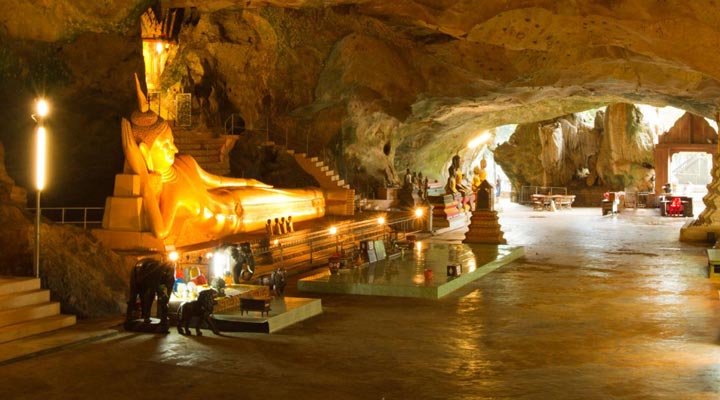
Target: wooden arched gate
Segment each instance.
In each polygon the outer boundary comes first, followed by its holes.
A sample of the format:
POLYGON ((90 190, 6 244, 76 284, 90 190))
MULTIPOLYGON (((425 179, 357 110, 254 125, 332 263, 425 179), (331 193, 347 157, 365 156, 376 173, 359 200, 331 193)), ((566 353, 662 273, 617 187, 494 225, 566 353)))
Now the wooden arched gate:
POLYGON ((662 193, 662 186, 668 183, 670 162, 672 155, 681 152, 705 152, 711 154, 715 154, 718 149, 718 135, 714 128, 710 126, 706 120, 702 117, 686 112, 683 116, 678 119, 670 130, 659 137, 659 142, 655 147, 655 193, 662 193))

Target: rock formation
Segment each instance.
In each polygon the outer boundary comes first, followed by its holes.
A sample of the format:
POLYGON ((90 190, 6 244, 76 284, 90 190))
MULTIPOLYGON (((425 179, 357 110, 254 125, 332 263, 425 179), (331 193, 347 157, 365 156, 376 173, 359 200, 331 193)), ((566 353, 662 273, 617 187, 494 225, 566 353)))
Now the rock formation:
POLYGON ((652 191, 653 138, 648 127, 641 124, 641 114, 637 108, 628 104, 612 104, 604 111, 597 111, 594 127, 587 125, 575 115, 564 116, 552 120, 519 125, 509 141, 497 147, 495 154, 496 160, 514 184, 516 190, 525 185, 570 187, 574 190, 596 185, 607 190, 652 191))

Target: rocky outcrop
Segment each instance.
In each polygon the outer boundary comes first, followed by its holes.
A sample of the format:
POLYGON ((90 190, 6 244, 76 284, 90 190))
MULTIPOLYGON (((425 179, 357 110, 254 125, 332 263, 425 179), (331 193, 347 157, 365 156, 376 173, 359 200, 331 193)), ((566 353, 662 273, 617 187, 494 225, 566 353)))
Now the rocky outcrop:
POLYGON ((633 191, 654 191, 654 184, 650 181, 654 176, 653 170, 654 156, 654 143, 650 127, 642 123, 642 114, 637 108, 629 104, 614 104, 609 106, 605 115, 603 136, 597 163, 597 177, 609 187, 625 189, 633 191))
POLYGON ((641 114, 636 107, 626 104, 615 104, 608 107, 606 111, 597 111, 594 127, 587 125, 574 114, 547 121, 519 125, 509 141, 497 147, 495 152, 496 160, 511 180, 515 189, 528 185, 570 187, 576 190, 595 185, 611 190, 652 191, 653 138, 648 127, 641 123, 641 114))
POLYGON ((22 188, 15 185, 15 181, 8 175, 5 166, 5 152, 3 144, 0 141, 0 203, 10 203, 21 207, 25 205, 27 201, 27 192, 22 188))
POLYGON ((101 205, 112 189, 113 176, 123 165, 119 136, 119 117, 129 114, 133 105, 133 72, 143 72, 142 48, 140 41, 139 16, 147 7, 147 1, 111 2, 78 1, 32 2, 10 0, 3 3, 3 18, 0 22, 0 120, 0 139, 6 147, 6 165, 13 179, 22 187, 32 188, 30 138, 34 128, 32 118, 33 98, 46 97, 50 103, 51 113, 47 119, 52 161, 48 189, 43 195, 45 201, 71 205, 101 205))

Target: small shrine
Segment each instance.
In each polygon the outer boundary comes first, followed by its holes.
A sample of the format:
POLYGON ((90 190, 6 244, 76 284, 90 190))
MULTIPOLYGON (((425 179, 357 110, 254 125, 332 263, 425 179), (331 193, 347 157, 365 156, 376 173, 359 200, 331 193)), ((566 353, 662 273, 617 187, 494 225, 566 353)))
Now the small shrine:
POLYGON ((485 180, 480 184, 476 194, 477 198, 475 210, 472 213, 471 221, 463 243, 502 244, 507 244, 500 226, 497 211, 494 210, 494 187, 485 180))

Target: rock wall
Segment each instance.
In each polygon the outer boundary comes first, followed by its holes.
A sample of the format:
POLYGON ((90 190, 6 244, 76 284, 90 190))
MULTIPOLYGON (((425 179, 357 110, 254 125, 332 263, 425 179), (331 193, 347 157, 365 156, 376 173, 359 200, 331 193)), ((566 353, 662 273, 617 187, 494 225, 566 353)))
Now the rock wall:
POLYGON ((501 166, 512 182, 514 191, 525 185, 569 187, 579 191, 585 187, 598 186, 607 190, 652 191, 654 174, 652 167, 654 146, 652 134, 649 127, 642 124, 640 111, 630 104, 612 104, 604 111, 597 112, 594 126, 586 125, 573 114, 548 121, 519 125, 509 141, 497 147, 495 154, 496 162, 501 166))
POLYGON ((0 121, 0 139, 5 145, 7 171, 19 185, 26 188, 32 188, 31 149, 34 124, 32 118, 34 98, 46 97, 52 106, 46 124, 49 134, 51 168, 44 200, 59 205, 103 205, 105 196, 111 193, 113 176, 122 168, 122 150, 120 146, 119 118, 131 111, 133 103, 133 72, 143 73, 142 50, 140 40, 139 15, 147 6, 148 1, 108 2, 104 6, 89 0, 72 1, 34 2, 10 0, 3 2, 3 15, 9 15, 0 24, 0 121))

